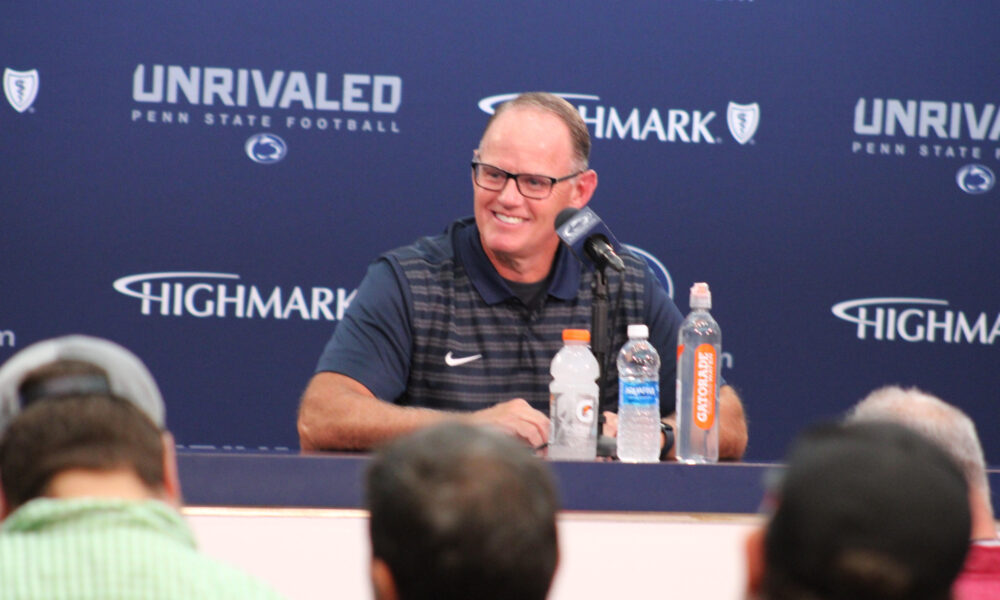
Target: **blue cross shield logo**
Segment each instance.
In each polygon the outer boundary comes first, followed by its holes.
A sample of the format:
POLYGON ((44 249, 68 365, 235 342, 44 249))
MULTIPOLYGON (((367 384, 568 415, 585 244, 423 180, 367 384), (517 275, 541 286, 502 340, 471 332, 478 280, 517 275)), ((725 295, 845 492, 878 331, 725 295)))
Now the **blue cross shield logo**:
POLYGON ((3 87, 6 98, 13 108, 21 114, 30 108, 36 98, 39 87, 39 75, 37 70, 17 71, 7 68, 3 75, 3 87))
POLYGON ((738 104, 730 101, 727 110, 727 122, 730 132, 738 143, 745 146, 753 137, 758 127, 760 115, 760 108, 758 103, 744 104, 738 104))

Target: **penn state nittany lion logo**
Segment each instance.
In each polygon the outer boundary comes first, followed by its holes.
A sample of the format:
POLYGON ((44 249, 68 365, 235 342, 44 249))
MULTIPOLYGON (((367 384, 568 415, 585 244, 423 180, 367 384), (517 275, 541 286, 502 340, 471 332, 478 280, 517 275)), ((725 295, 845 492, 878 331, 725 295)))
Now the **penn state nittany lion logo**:
POLYGON ((996 177, 992 170, 984 165, 978 164, 971 164, 963 166, 959 169, 956 175, 956 181, 961 190, 969 194, 982 194, 991 190, 994 186, 996 182, 996 177))
POLYGON ((21 114, 30 108, 36 98, 39 87, 39 75, 37 70, 16 71, 6 67, 3 77, 3 90, 10 105, 21 114))
POLYGON ((758 103, 744 104, 738 104, 730 101, 727 110, 727 122, 730 132, 739 144, 744 145, 750 141, 755 133, 759 124, 760 110, 758 103))
POLYGON ((245 152, 250 159, 259 164, 272 164, 281 161, 287 153, 287 145, 282 138, 274 134, 268 133, 258 133, 248 138, 244 145, 245 152))

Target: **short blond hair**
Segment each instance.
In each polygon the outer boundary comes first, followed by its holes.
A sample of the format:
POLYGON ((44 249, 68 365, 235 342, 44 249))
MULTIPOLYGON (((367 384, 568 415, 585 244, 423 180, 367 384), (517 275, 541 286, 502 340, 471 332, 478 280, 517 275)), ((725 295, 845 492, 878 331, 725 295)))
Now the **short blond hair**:
POLYGON ((548 92, 526 92, 498 106, 488 122, 484 130, 484 135, 496 118, 506 111, 517 108, 530 108, 553 114, 566 124, 570 133, 576 168, 581 171, 588 168, 591 145, 590 135, 585 123, 579 113, 574 106, 561 97, 548 92))

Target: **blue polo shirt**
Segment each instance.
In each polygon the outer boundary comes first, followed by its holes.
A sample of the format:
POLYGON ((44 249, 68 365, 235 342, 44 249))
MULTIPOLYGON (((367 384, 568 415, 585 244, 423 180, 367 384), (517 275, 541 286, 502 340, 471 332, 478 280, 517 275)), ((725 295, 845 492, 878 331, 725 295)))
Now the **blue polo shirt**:
MULTIPOLYGON (((562 246, 558 251, 547 295, 539 308, 531 310, 511 290, 484 253, 473 217, 453 222, 442 235, 418 239, 414 244, 390 251, 373 262, 320 359, 316 370, 338 372, 358 381, 380 398, 400 405, 449 410, 476 411, 513 398, 524 398, 534 407, 548 413, 550 362, 562 345, 561 332, 568 327, 590 329, 593 272, 562 246)), ((662 415, 674 411, 673 386, 676 369, 676 338, 683 317, 644 261, 623 250, 626 273, 608 275, 612 346, 615 353, 626 340, 628 323, 649 324, 651 340, 661 355, 662 415)), ((617 406, 617 372, 613 354, 609 359, 604 401, 613 411, 617 406)))

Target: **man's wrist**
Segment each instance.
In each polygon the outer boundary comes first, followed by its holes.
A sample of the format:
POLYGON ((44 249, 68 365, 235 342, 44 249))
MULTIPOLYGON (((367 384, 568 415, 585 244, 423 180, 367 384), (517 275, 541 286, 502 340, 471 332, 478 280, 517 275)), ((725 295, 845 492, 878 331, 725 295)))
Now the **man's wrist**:
POLYGON ((670 453, 674 445, 675 438, 673 425, 661 421, 660 426, 661 433, 663 436, 664 440, 659 457, 660 461, 664 461, 668 459, 670 453))

